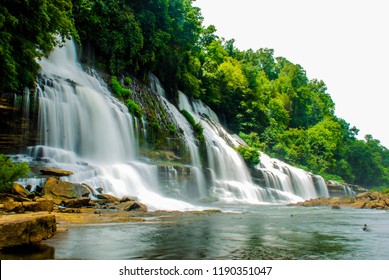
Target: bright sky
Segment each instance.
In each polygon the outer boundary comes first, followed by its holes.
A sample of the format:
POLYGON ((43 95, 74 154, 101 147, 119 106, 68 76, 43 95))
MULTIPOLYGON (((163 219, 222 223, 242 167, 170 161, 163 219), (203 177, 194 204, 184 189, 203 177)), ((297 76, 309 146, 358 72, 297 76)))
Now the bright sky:
POLYGON ((363 138, 365 134, 372 134, 374 138, 380 140, 382 145, 389 148, 389 100, 389 0, 247 0, 196 0, 193 5, 201 8, 205 26, 214 25, 217 29, 216 34, 227 39, 235 39, 235 46, 241 50, 267 48, 275 49, 275 56, 283 56, 293 63, 301 65, 306 71, 309 78, 322 80, 326 83, 328 91, 336 105, 335 114, 360 129, 359 138, 363 138))

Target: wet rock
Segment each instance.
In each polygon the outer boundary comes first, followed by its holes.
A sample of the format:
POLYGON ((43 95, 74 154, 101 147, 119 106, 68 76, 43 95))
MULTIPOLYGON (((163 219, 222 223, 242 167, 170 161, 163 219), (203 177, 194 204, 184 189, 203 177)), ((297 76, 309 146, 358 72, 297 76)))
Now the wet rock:
POLYGON ((15 183, 14 183, 12 187, 12 193, 16 195, 18 195, 24 197, 28 197, 29 195, 29 191, 26 190, 22 185, 15 183))
POLYGON ((122 203, 117 206, 116 208, 121 211, 132 211, 147 212, 147 206, 141 203, 133 201, 129 201, 122 203))
POLYGON ((90 206, 89 204, 91 199, 89 198, 78 198, 76 199, 71 199, 62 201, 61 205, 65 207, 72 208, 78 208, 90 206))
POLYGON ((5 212, 9 212, 9 213, 13 212, 17 214, 20 214, 25 212, 25 208, 23 206, 22 202, 5 202, 3 207, 3 211, 5 212))
POLYGON ((54 200, 56 204, 60 204, 64 200, 74 199, 76 198, 89 197, 90 191, 86 187, 80 184, 75 184, 65 181, 61 181, 56 178, 50 177, 46 182, 43 189, 45 197, 54 200))
POLYGON ((4 215, 0 220, 0 248, 20 245, 33 244, 52 237, 56 230, 56 220, 54 215, 38 215, 23 214, 19 215, 4 215))
POLYGON ((41 175, 55 176, 60 177, 64 176, 68 176, 74 174, 72 171, 63 170, 52 168, 47 168, 39 171, 43 174, 41 175))
POLYGON ((54 207, 54 202, 49 200, 41 200, 43 201, 29 202, 23 202, 23 206, 26 212, 30 211, 31 212, 38 212, 43 211, 48 212, 52 212, 54 207))
POLYGON ((81 210, 78 208, 73 208, 59 207, 58 210, 58 212, 63 213, 81 213, 81 210))
POLYGON ((368 198, 369 198, 369 194, 371 193, 367 192, 363 192, 365 193, 361 193, 356 196, 357 199, 368 198))
POLYGON ((120 199, 120 203, 122 203, 130 201, 138 201, 138 198, 136 197, 122 197, 124 198, 120 199))
POLYGON ((357 201, 355 202, 349 205, 351 206, 349 207, 356 208, 360 209, 365 208, 366 202, 364 201, 357 201))
POLYGON ((107 194, 97 194, 97 196, 96 197, 102 200, 106 200, 108 202, 106 203, 111 203, 120 202, 120 199, 114 196, 107 194))

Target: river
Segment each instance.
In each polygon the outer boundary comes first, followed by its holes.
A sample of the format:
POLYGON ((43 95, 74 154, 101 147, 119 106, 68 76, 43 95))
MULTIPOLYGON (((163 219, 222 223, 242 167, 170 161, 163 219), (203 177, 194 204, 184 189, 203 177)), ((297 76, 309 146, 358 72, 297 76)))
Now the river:
POLYGON ((125 260, 129 259, 154 260, 165 259, 176 260, 191 259, 195 260, 220 259, 244 259, 287 260, 291 259, 308 260, 389 260, 389 212, 376 210, 352 209, 333 209, 325 207, 247 206, 226 209, 224 213, 201 213, 165 214, 161 217, 148 218, 145 222, 96 225, 71 226, 67 232, 59 232, 52 239, 44 241, 31 252, 22 251, 0 251, 0 259, 54 259, 125 260), (367 231, 361 228, 367 223, 367 231))

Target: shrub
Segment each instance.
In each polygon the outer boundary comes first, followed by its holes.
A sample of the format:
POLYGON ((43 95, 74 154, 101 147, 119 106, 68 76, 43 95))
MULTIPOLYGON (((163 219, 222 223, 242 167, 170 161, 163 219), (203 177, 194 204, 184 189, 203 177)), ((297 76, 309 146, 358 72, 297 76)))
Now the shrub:
POLYGON ((143 114, 141 107, 134 101, 135 100, 130 99, 126 102, 127 108, 128 108, 130 113, 134 116, 138 118, 141 118, 143 114))
MULTIPOLYGON (((111 79, 111 85, 113 93, 118 97, 127 98, 132 95, 132 91, 131 90, 124 87, 118 80, 116 76, 112 76, 111 79)), ((130 78, 128 77, 126 77, 125 82, 129 84, 132 82, 130 78)))
POLYGON ((246 146, 239 146, 237 149, 237 150, 241 155, 248 166, 253 167, 259 164, 260 162, 259 154, 259 150, 258 149, 246 146))
POLYGON ((196 123, 195 119, 194 118, 189 112, 185 110, 181 110, 181 112, 183 115, 191 125, 197 138, 201 143, 205 143, 205 138, 203 134, 203 125, 202 127, 201 123, 196 123))
POLYGON ((12 190, 12 186, 13 184, 17 179, 22 177, 28 174, 30 171, 28 164, 24 162, 22 163, 15 163, 8 157, 2 154, 0 154, 0 193, 8 193, 12 190))

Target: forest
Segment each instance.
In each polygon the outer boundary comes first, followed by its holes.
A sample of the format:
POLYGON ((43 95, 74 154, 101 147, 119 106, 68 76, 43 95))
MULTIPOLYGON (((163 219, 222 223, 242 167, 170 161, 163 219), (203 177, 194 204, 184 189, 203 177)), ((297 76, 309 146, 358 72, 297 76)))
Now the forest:
POLYGON ((64 43, 66 39, 74 38, 81 47, 83 61, 112 76, 132 76, 147 84, 148 72, 154 73, 166 87, 168 98, 174 103, 177 99, 178 90, 203 101, 219 114, 224 124, 230 131, 239 135, 249 144, 250 148, 241 149, 241 154, 248 162, 256 163, 258 151, 262 151, 296 166, 323 176, 326 180, 335 180, 371 188, 387 187, 389 182, 389 150, 371 135, 366 135, 362 141, 358 136, 358 128, 352 126, 345 120, 337 117, 334 112, 335 106, 323 80, 309 79, 303 67, 283 57, 275 57, 273 49, 268 48, 240 50, 234 46, 234 39, 219 38, 215 26, 204 26, 201 11, 191 0, 3 0, 0 7, 0 93, 19 93, 26 87, 33 88, 39 68, 37 59, 47 56, 55 47, 64 43))

